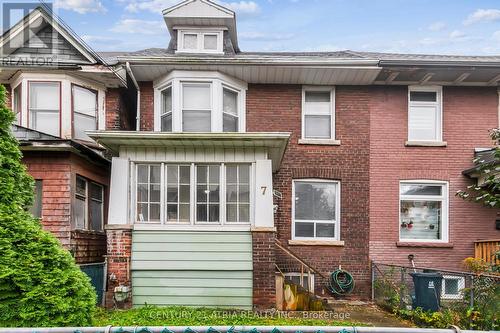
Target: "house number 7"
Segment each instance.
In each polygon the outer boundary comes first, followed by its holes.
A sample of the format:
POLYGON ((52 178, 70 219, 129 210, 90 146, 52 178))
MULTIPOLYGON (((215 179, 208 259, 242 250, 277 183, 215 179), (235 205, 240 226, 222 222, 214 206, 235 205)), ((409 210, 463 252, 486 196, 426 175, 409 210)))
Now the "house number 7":
POLYGON ((267 188, 267 186, 261 186, 262 194, 263 195, 265 195, 267 188))

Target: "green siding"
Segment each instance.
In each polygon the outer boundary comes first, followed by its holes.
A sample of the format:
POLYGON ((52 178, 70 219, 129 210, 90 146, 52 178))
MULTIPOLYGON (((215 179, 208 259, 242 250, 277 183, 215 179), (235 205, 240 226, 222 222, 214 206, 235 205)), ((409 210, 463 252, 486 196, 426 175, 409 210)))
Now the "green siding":
POLYGON ((133 303, 135 307, 147 304, 164 306, 169 305, 200 306, 252 309, 252 241, 250 232, 209 232, 149 231, 134 231, 132 246, 132 269, 133 303))

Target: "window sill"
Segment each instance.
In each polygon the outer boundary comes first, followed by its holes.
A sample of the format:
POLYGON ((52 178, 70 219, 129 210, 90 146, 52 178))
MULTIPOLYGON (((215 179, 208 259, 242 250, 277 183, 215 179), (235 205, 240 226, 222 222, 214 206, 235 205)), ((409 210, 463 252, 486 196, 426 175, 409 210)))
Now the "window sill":
POLYGON ((298 142, 298 144, 309 145, 328 145, 337 146, 341 145, 341 141, 340 140, 324 139, 299 139, 298 142))
POLYGON ((447 142, 443 141, 406 141, 405 144, 405 146, 410 147, 445 147, 447 146, 447 142))
POLYGON ((315 246, 343 246, 345 245, 344 241, 331 241, 311 240, 289 240, 288 243, 290 245, 294 245, 315 246))
POLYGON ((453 248, 453 243, 430 242, 415 242, 403 241, 399 241, 395 243, 397 247, 404 247, 425 248, 453 248))

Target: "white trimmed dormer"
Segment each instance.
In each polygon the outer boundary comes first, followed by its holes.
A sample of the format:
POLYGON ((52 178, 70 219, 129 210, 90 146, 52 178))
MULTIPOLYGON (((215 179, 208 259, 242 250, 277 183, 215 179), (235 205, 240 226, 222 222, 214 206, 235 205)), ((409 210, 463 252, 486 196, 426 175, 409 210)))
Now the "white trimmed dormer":
POLYGON ((170 48, 175 50, 175 53, 200 54, 218 54, 233 53, 238 51, 235 15, 234 12, 211 1, 207 0, 187 0, 162 12, 171 37, 170 48))

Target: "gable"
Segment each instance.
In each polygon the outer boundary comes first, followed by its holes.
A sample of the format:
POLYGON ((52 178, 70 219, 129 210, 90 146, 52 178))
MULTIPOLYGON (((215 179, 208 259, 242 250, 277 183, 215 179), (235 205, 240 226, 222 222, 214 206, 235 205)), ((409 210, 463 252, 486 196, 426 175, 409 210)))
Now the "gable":
POLYGON ((209 1, 205 0, 188 0, 168 9, 166 9, 163 13, 165 17, 193 17, 202 18, 206 17, 215 18, 233 18, 235 13, 223 7, 209 1))
POLYGON ((20 47, 14 50, 10 55, 11 57, 26 58, 38 58, 37 62, 42 58, 50 59, 59 62, 82 63, 89 63, 89 61, 70 43, 65 39, 48 24, 30 38, 20 47))

